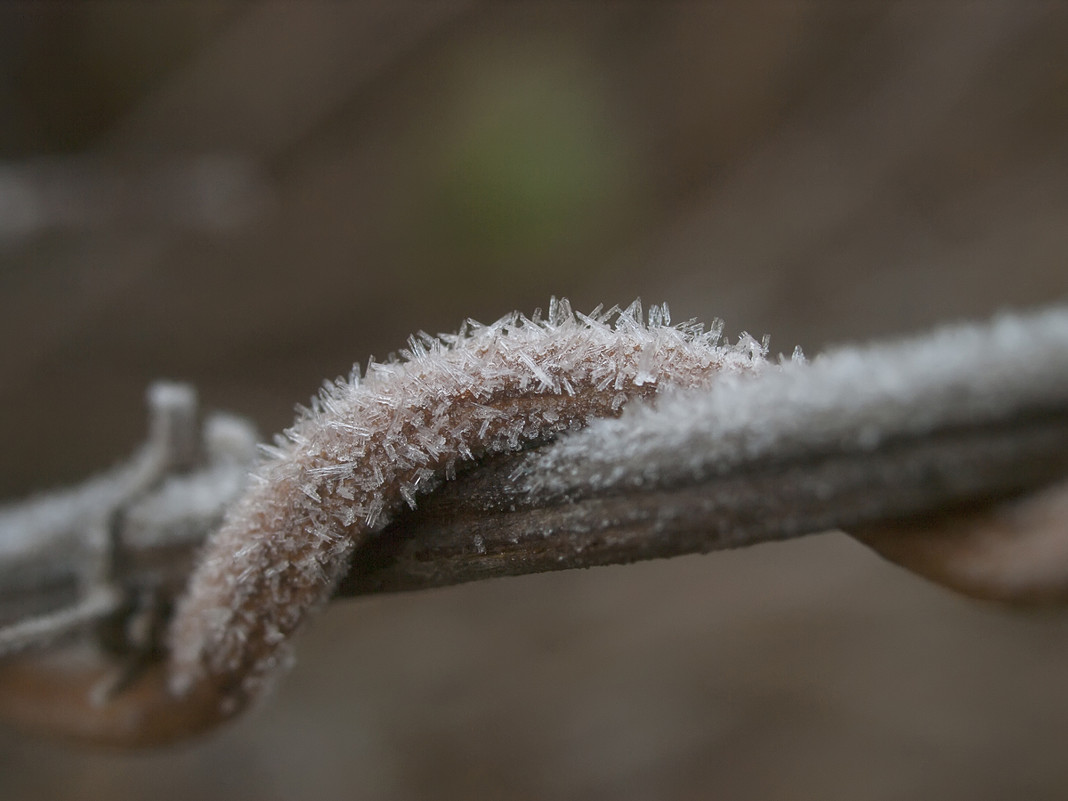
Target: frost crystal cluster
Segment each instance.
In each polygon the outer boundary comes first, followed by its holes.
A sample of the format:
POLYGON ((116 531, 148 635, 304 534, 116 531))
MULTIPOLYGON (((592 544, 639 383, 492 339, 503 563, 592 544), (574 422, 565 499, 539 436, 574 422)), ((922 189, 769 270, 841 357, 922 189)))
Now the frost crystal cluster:
POLYGON ((826 452, 853 453, 875 450, 883 442, 928 435, 938 431, 1057 409, 1068 393, 1068 310, 1056 308, 1023 316, 1004 313, 990 323, 950 325, 923 336, 863 347, 844 347, 824 353, 808 364, 799 358, 752 381, 742 375, 725 376, 706 392, 672 394, 653 409, 634 405, 618 418, 594 422, 579 436, 568 438, 529 461, 516 489, 544 496, 566 491, 580 475, 599 492, 690 482, 768 457, 783 460, 826 452))
POLYGON ((309 612, 327 601, 358 543, 385 526, 397 509, 453 475, 458 462, 507 451, 581 427, 596 418, 617 416, 628 399, 651 397, 664 387, 703 387, 720 375, 754 371, 765 364, 765 347, 745 334, 734 346, 720 344, 720 326, 707 331, 693 322, 671 327, 666 306, 653 306, 645 322, 640 304, 582 315, 554 298, 546 319, 510 314, 490 326, 467 321, 455 335, 414 335, 400 357, 327 385, 287 432, 268 448, 251 488, 207 545, 178 611, 171 633, 173 690, 181 693, 210 682, 236 710, 257 693, 272 670, 286 659, 288 640, 309 612))

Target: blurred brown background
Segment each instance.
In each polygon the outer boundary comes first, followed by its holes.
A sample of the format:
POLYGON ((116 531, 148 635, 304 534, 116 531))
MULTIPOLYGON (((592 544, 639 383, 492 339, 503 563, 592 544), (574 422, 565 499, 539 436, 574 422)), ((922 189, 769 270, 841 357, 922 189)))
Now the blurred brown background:
MULTIPOLYGON (((567 295, 577 306, 667 300, 676 318, 724 316, 730 332, 771 333, 773 351, 888 335, 944 321, 1063 300, 1068 286, 1068 3, 438 3, 396 1, 371 3, 6 4, 0 7, 0 498, 77 480, 127 454, 144 434, 143 389, 156 376, 194 381, 208 406, 252 415, 265 433, 280 429, 323 380, 400 346, 411 330, 452 330, 466 315, 485 320, 567 295)), ((1068 797, 1068 618, 1015 614, 955 599, 893 569, 838 534, 738 553, 521 579, 335 605, 303 639, 298 666, 266 706, 209 740, 169 751, 131 756, 73 750, 0 728, 0 798, 31 798, 635 798, 1039 799, 1068 797)))

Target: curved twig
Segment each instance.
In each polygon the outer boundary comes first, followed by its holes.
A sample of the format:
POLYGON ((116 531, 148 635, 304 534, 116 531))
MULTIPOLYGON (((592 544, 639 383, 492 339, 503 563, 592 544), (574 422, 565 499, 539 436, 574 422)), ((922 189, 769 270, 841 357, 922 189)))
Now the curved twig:
MULTIPOLYGON (((718 381, 705 390, 664 398, 656 404, 629 408, 620 419, 600 420, 557 441, 535 443, 520 453, 492 455, 464 470, 357 549, 336 595, 420 589, 500 576, 632 561, 746 545, 833 529, 910 524, 926 516, 973 509, 1040 488, 1068 476, 1068 310, 1056 309, 1028 316, 1002 317, 988 325, 952 327, 914 340, 830 353, 808 365, 799 360, 782 367, 718 381)), ((66 518, 10 512, 0 522, 36 520, 60 548, 75 541, 90 498, 105 498, 115 514, 106 550, 112 556, 106 578, 127 593, 153 588, 169 603, 184 586, 196 547, 241 484, 218 480, 248 466, 229 449, 229 459, 209 458, 186 474, 146 483, 142 477, 133 496, 95 490, 68 497, 66 518)), ((218 703, 232 688, 207 684, 189 698, 199 711, 182 710, 182 697, 155 698, 165 685, 156 669, 150 693, 143 684, 108 701, 98 714, 85 707, 70 728, 98 739, 132 743, 166 740, 216 723, 231 712, 218 703)), ((19 571, 4 570, 19 548, 10 536, 0 566, 0 611, 11 608, 4 582, 39 571, 59 598, 84 598, 95 574, 69 559, 61 570, 47 560, 48 548, 23 550, 19 571)), ((100 545, 75 552, 99 567, 100 545)))

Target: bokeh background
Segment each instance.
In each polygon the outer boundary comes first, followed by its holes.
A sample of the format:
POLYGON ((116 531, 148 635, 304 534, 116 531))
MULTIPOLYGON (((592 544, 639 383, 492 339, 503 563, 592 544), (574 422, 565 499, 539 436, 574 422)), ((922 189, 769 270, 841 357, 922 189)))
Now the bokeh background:
MULTIPOLYGON (((667 300, 676 319, 724 317, 728 333, 770 334, 774 351, 896 334, 946 321, 1064 300, 1068 278, 1068 3, 727 2, 515 3, 391 1, 351 3, 4 3, 0 24, 0 499, 78 480, 126 455, 144 436, 144 387, 157 376, 194 381, 207 407, 249 414, 266 433, 281 429, 322 380, 401 346, 411 330, 452 331, 465 316, 488 321, 514 308, 529 312, 562 294, 579 306, 667 300)), ((440 591, 335 604, 302 640, 297 667, 268 703, 225 731, 175 750, 133 755, 73 749, 0 728, 0 796, 5 799, 368 798, 653 798, 1048 799, 1068 797, 1068 618, 1026 615, 962 601, 888 566, 839 533, 742 552, 492 582, 440 591)))

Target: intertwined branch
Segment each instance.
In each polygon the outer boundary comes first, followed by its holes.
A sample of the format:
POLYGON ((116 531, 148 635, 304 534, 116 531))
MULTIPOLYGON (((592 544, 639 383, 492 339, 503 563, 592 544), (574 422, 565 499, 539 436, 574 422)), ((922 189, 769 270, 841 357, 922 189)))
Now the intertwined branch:
MULTIPOLYGON (((909 342, 840 352, 763 375, 725 381, 708 393, 682 395, 517 454, 488 458, 448 482, 359 551, 337 595, 421 589, 502 576, 627 562, 748 545, 834 529, 884 525, 984 504, 1048 484, 1068 474, 1068 312, 1056 310, 1022 319, 1003 319, 983 328, 951 329, 909 342)), ((46 496, 6 510, 0 521, 0 654, 37 646, 110 616, 130 614, 138 599, 150 594, 167 605, 181 592, 200 543, 240 492, 253 454, 251 427, 235 418, 211 417, 198 443, 192 391, 172 387, 153 390, 151 441, 130 464, 69 493, 46 496)))
MULTIPOLYGON (((704 389, 663 396, 653 405, 631 404, 619 418, 599 419, 577 433, 470 464, 357 548, 335 597, 442 586, 500 576, 619 563, 755 544, 840 528, 852 532, 897 562, 959 590, 1004 600, 1068 598, 1068 490, 1068 310, 1057 309, 1024 317, 1002 317, 985 326, 948 328, 910 341, 832 352, 809 363, 799 358, 775 368, 725 375, 704 389)), ((170 742, 216 725, 234 713, 226 683, 204 681, 188 694, 176 692, 167 675, 173 656, 163 635, 175 604, 187 595, 202 544, 246 490, 246 476, 254 461, 255 432, 240 418, 214 416, 200 429, 191 388, 160 384, 150 392, 151 423, 148 443, 130 462, 73 490, 35 498, 0 512, 0 713, 52 733, 126 746, 170 742), (72 646, 50 659, 48 645, 69 639, 72 646)))

